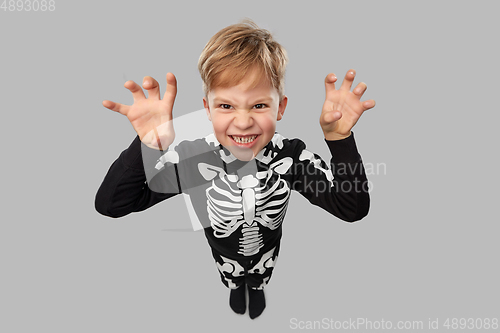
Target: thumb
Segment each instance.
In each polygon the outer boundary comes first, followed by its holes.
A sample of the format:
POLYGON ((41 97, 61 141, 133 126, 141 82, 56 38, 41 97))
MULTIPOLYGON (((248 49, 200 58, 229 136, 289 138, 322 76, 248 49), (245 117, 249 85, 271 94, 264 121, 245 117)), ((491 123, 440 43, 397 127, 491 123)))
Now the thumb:
POLYGON ((342 118, 342 113, 339 111, 331 111, 323 113, 322 118, 324 124, 327 125, 331 124, 337 121, 342 118))

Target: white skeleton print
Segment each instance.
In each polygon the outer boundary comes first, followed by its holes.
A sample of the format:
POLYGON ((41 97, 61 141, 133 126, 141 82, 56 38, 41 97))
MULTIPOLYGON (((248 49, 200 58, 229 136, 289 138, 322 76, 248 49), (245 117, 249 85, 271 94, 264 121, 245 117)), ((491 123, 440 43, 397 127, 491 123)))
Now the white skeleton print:
POLYGON ((322 160, 315 157, 313 153, 305 149, 300 153, 299 159, 300 161, 309 160, 311 164, 312 163, 314 167, 324 173, 332 188, 334 186, 333 181, 334 177, 331 170, 328 167, 324 168, 321 167, 322 160))
MULTIPOLYGON (((334 186, 334 177, 327 163, 304 147, 291 152, 291 156, 276 157, 289 142, 277 132, 268 146, 257 154, 254 160, 246 162, 240 161, 227 150, 222 148, 212 133, 198 143, 202 149, 197 149, 185 142, 182 148, 172 148, 157 160, 156 169, 161 170, 167 162, 178 166, 175 171, 170 171, 170 179, 177 177, 178 183, 166 182, 165 184, 173 188, 165 193, 180 191, 189 194, 185 196, 194 230, 210 227, 206 230, 209 243, 222 244, 230 250, 231 255, 249 257, 258 254, 268 243, 268 239, 273 243, 285 216, 292 188, 298 187, 304 191, 313 191, 319 179, 330 188, 334 186), (306 170, 309 166, 321 172, 306 170), (302 179, 295 178, 303 174, 307 176, 302 179), (288 183, 297 179, 296 183, 288 183)), ((293 141, 295 145, 301 142, 293 141)))
MULTIPOLYGON (((226 277, 224 274, 224 271, 233 277, 245 276, 245 269, 238 261, 230 259, 220 255, 220 257, 224 263, 222 264, 216 263, 218 270, 223 274, 224 278, 227 282, 229 288, 237 288, 237 286, 231 279, 226 277)), ((269 269, 274 268, 278 257, 273 255, 276 249, 276 247, 263 254, 259 261, 253 264, 253 267, 248 270, 247 274, 263 274, 269 269)), ((256 289, 263 289, 267 283, 270 278, 270 276, 263 278, 261 285, 256 287, 256 289)))
MULTIPOLYGON (((244 285, 252 289, 263 289, 270 279, 278 257, 283 223, 292 189, 301 195, 312 204, 347 222, 353 222, 362 219, 368 212, 370 202, 368 193, 363 187, 368 181, 352 135, 341 142, 326 141, 332 156, 329 163, 306 149, 305 143, 299 139, 287 139, 276 132, 269 143, 249 161, 239 160, 217 141, 214 134, 194 140, 183 140, 164 151, 149 148, 137 137, 128 149, 112 165, 96 196, 96 209, 105 216, 118 217, 141 211, 176 195, 180 195, 184 198, 193 230, 203 230, 224 285, 236 289, 244 285), (352 185, 349 190, 339 189, 337 184, 352 185), (346 163, 345 172, 339 172, 336 168, 346 163), (358 184, 362 186, 362 191, 357 191, 358 184)), ((177 220, 179 216, 167 210, 159 218, 168 222, 177 220)), ((300 223, 301 228, 310 229, 311 223, 300 223)))
POLYGON ((274 230, 280 226, 284 218, 290 193, 290 189, 286 181, 279 176, 287 172, 293 162, 290 157, 286 157, 270 165, 267 171, 256 172, 255 176, 250 174, 240 177, 234 174, 227 174, 222 168, 204 163, 198 163, 198 170, 207 181, 212 181, 211 186, 206 189, 208 216, 216 238, 226 238, 241 227, 242 236, 239 241, 239 249, 238 253, 244 256, 250 256, 256 254, 264 244, 259 229, 259 225, 274 230), (275 182, 269 183, 272 178, 275 182), (264 184, 260 185, 262 180, 264 184))

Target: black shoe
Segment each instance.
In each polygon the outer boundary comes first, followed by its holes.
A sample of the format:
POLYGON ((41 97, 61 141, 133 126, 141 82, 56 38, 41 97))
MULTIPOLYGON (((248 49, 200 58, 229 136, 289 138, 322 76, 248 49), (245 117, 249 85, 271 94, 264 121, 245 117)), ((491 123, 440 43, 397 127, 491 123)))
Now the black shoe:
POLYGON ((247 311, 246 310, 245 283, 238 288, 236 289, 231 289, 229 303, 231 308, 235 313, 239 314, 243 314, 247 311))
POLYGON ((249 315, 251 319, 253 319, 257 317, 262 313, 266 306, 264 292, 263 290, 256 290, 249 287, 248 289, 249 297, 249 315))

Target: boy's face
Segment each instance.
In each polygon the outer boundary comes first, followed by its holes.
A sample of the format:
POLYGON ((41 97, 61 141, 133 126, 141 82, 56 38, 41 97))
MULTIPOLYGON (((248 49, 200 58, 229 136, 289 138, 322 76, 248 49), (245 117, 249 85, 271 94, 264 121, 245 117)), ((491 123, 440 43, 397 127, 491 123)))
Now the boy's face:
POLYGON ((286 95, 280 102, 278 91, 266 80, 261 80, 256 87, 251 88, 252 77, 250 74, 247 79, 243 80, 240 84, 227 88, 218 87, 211 90, 203 100, 208 117, 212 123, 215 135, 220 144, 227 148, 234 156, 240 160, 248 161, 255 157, 270 141, 274 135, 277 121, 281 120, 287 104, 286 95))

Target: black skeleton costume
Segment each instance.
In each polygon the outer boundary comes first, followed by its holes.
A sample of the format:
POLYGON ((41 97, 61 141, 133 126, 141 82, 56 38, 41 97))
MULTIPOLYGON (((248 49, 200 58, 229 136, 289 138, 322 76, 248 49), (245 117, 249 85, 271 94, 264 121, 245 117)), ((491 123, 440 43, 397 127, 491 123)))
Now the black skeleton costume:
POLYGON ((195 230, 203 228, 223 283, 228 287, 234 289, 245 283, 253 289, 262 289, 268 282, 277 259, 282 231, 282 226, 292 189, 297 191, 313 204, 322 208, 341 219, 350 222, 366 217, 369 207, 369 196, 366 176, 354 139, 354 134, 343 140, 326 142, 332 155, 331 164, 325 163, 319 156, 308 151, 300 139, 287 139, 277 133, 253 160, 246 162, 238 160, 224 147, 220 145, 213 134, 201 139, 183 142, 165 152, 151 149, 142 144, 138 136, 111 166, 96 196, 96 209, 105 216, 118 217, 146 209, 167 198, 182 193, 193 212, 192 221, 195 230))

